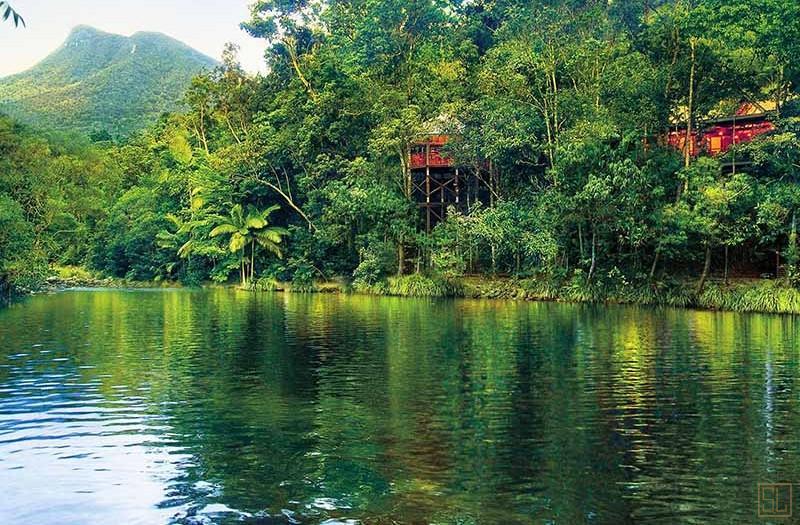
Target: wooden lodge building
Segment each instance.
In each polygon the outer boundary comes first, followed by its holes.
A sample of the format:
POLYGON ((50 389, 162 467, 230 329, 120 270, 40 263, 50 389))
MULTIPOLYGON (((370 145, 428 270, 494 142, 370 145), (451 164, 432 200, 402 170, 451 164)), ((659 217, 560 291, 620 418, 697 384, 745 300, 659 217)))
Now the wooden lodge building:
MULTIPOLYGON (((774 104, 763 103, 759 104, 749 103, 742 103, 733 115, 710 119, 704 122, 697 131, 692 131, 689 146, 689 152, 692 157, 696 157, 702 154, 716 156, 728 153, 735 145, 749 142, 760 135, 773 131, 775 127, 771 120, 774 104)), ((686 125, 676 127, 667 134, 667 143, 678 150, 685 151, 686 145, 686 125)), ((733 159, 726 165, 732 167, 746 163, 746 161, 733 159)))
POLYGON ((490 204, 492 199, 491 183, 492 175, 491 165, 476 168, 457 165, 445 151, 449 136, 442 134, 430 134, 410 147, 409 162, 411 197, 421 210, 422 227, 428 233, 445 218, 449 207, 466 213, 477 203, 490 204))
MULTIPOLYGON (((449 136, 442 133, 429 133, 411 146, 408 155, 410 197, 420 209, 420 228, 429 233, 439 223, 444 220, 450 207, 466 214, 477 203, 488 205, 492 204, 497 175, 490 162, 476 168, 458 165, 446 152, 449 136)), ((692 158, 703 154, 717 156, 728 153, 738 144, 746 143, 763 134, 773 131, 776 127, 771 120, 774 110, 774 103, 741 103, 733 115, 705 120, 692 134, 689 146, 692 158)), ((681 152, 686 146, 686 126, 677 125, 659 140, 681 152)), ((748 162, 744 159, 733 159, 723 165, 730 169, 748 162)))

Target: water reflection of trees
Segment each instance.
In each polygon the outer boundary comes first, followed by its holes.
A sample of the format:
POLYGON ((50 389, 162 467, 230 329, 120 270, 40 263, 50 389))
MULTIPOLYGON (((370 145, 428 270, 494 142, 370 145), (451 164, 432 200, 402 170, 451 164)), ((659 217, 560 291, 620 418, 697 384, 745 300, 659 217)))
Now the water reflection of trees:
MULTIPOLYGON (((469 516, 481 522, 524 523, 551 519, 566 522, 656 520, 682 515, 688 519, 708 519, 720 515, 750 519, 756 481, 793 478, 800 455, 793 431, 797 424, 798 323, 794 318, 668 310, 476 301, 436 302, 366 297, 247 294, 222 290, 213 292, 63 294, 30 305, 36 322, 51 324, 54 340, 79 368, 82 382, 99 381, 110 403, 119 395, 144 395, 153 414, 166 417, 171 429, 156 446, 168 446, 183 454, 165 506, 219 501, 248 512, 289 508, 306 513, 378 517, 403 516, 408 522, 469 516), (723 512, 715 502, 731 502, 723 512)), ((4 328, 6 335, 24 339, 24 329, 4 328)))

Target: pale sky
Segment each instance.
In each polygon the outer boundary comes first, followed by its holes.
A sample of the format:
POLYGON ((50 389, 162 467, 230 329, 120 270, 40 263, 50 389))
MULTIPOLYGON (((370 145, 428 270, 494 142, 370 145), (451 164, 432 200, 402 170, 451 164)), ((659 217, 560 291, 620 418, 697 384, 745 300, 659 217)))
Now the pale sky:
POLYGON ((241 46, 240 61, 246 70, 252 72, 265 71, 264 52, 266 45, 264 40, 252 38, 239 28, 239 23, 248 19, 250 0, 9 0, 10 4, 24 17, 27 27, 14 28, 11 22, 0 23, 0 48, 2 52, 0 63, 0 77, 27 69, 56 49, 65 39, 74 26, 84 24, 107 32, 128 35, 141 31, 153 31, 165 33, 214 58, 219 59, 225 42, 235 42, 241 46))

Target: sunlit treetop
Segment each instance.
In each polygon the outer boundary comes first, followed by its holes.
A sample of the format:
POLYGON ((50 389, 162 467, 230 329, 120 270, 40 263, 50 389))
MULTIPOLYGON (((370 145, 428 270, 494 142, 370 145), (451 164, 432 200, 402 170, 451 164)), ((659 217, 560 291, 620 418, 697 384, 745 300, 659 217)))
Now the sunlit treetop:
POLYGON ((259 0, 251 6, 251 16, 250 20, 241 24, 242 28, 254 37, 266 39, 270 41, 281 41, 296 33, 302 28, 313 29, 320 25, 320 14, 324 6, 324 2, 317 0, 259 0))

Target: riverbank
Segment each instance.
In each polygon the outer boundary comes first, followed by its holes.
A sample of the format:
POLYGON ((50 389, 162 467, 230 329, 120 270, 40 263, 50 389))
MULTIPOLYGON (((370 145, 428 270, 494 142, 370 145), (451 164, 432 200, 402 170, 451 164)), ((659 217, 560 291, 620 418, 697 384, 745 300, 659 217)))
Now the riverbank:
POLYGON ((64 278, 53 276, 46 279, 42 286, 30 291, 31 293, 50 292, 78 288, 175 288, 182 286, 178 283, 168 282, 136 281, 114 278, 82 278, 76 277, 64 278))
MULTIPOLYGON (((781 280, 759 279, 732 279, 727 284, 720 280, 709 279, 701 293, 695 293, 697 283, 690 279, 636 285, 623 279, 611 284, 607 282, 588 284, 575 278, 558 281, 551 279, 480 276, 476 275, 450 279, 419 274, 398 276, 369 284, 342 280, 316 281, 312 283, 292 283, 263 277, 246 290, 259 292, 274 291, 293 293, 333 293, 407 297, 492 299, 505 300, 648 305, 759 313, 800 314, 800 291, 781 280)), ((181 283, 171 282, 134 281, 125 279, 105 277, 81 268, 57 268, 38 288, 17 290, 16 295, 20 296, 79 288, 179 288, 181 283)))
POLYGON ((181 287, 180 283, 170 282, 138 281, 104 276, 83 268, 82 267, 54 267, 50 269, 50 275, 30 282, 18 283, 12 287, 5 283, 0 288, 0 306, 6 305, 16 299, 31 295, 43 293, 51 293, 70 289, 85 288, 170 288, 181 287))
POLYGON ((455 279, 447 279, 414 274, 400 277, 392 277, 374 284, 345 284, 337 282, 318 283, 311 289, 294 290, 290 284, 278 284, 273 290, 286 291, 356 293, 405 297, 449 297, 487 299, 649 305, 761 313, 800 314, 800 291, 779 280, 757 279, 730 280, 727 284, 720 280, 709 280, 700 294, 696 293, 697 282, 689 279, 663 283, 637 285, 623 281, 610 285, 606 283, 585 284, 575 279, 560 282, 542 279, 519 279, 507 277, 472 276, 455 279))

